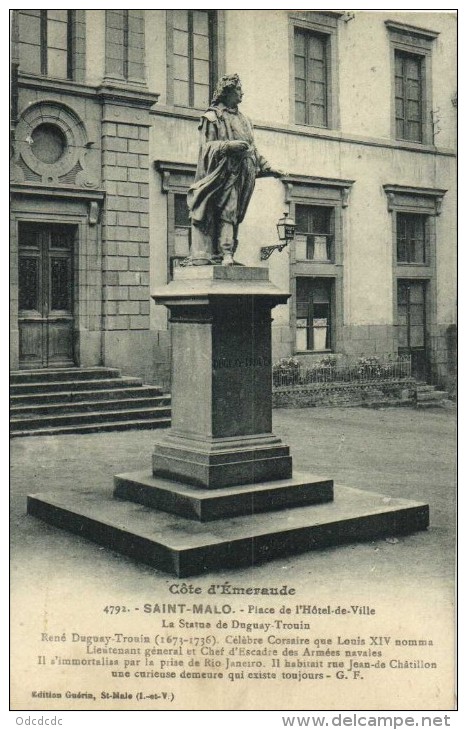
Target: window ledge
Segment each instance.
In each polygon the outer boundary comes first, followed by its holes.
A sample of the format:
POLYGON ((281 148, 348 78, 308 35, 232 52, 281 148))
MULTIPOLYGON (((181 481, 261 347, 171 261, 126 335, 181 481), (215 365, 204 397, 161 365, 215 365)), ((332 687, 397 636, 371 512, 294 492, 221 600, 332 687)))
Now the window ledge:
MULTIPOLYGON (((327 127, 317 127, 304 125, 278 123, 252 119, 253 125, 256 130, 329 140, 338 142, 393 149, 450 156, 456 157, 456 151, 422 143, 407 142, 383 138, 373 138, 350 134, 346 134, 339 130, 327 127)), ((200 116, 205 113, 205 109, 184 108, 159 104, 149 111, 151 115, 162 116, 199 121, 200 116)))
POLYGON ((191 120, 195 120, 199 121, 200 116, 205 113, 206 109, 205 108, 201 109, 170 106, 159 105, 150 111, 151 114, 161 116, 165 116, 191 120))
POLYGON ((67 93, 75 96, 91 98, 99 98, 119 104, 134 106, 151 106, 156 103, 160 95, 156 92, 149 92, 146 85, 140 83, 126 82, 122 80, 110 79, 104 79, 102 83, 97 86, 78 82, 73 80, 56 78, 44 75, 28 74, 20 72, 18 76, 18 84, 20 88, 37 89, 43 92, 54 92, 58 94, 67 93))
POLYGON ((59 197, 73 199, 84 199, 90 201, 102 201, 106 195, 105 190, 101 189, 91 189, 79 188, 75 186, 70 186, 66 187, 51 185, 41 185, 33 183, 13 183, 11 186, 11 193, 18 195, 24 195, 33 196, 38 195, 53 198, 59 197))
POLYGON ((424 269, 429 268, 429 264, 425 263, 407 262, 403 262, 397 261, 397 266, 400 267, 413 267, 422 268, 424 269))
POLYGON ((253 121, 254 127, 258 130, 288 134, 299 136, 360 145, 422 153, 426 153, 450 156, 456 157, 455 150, 447 148, 437 147, 431 144, 418 143, 388 138, 378 138, 368 137, 350 133, 346 133, 341 130, 326 127, 326 128, 292 124, 269 122, 263 120, 253 121))
POLYGON ((61 93, 67 93, 78 96, 96 97, 96 87, 88 84, 85 84, 68 79, 62 79, 44 75, 29 74, 23 72, 19 72, 18 77, 18 84, 20 88, 39 89, 42 93, 43 91, 61 93))
POLYGON ((410 264, 406 265, 400 264, 396 264, 396 276, 404 278, 408 276, 416 278, 420 277, 423 278, 427 278, 431 277, 433 273, 431 265, 416 265, 410 264))
POLYGON ((328 263, 321 263, 310 261, 291 261, 291 272, 293 276, 308 276, 321 277, 319 276, 333 278, 340 276, 343 266, 342 264, 328 263))
POLYGON ((110 103, 133 108, 140 107, 149 110, 153 105, 157 103, 159 97, 159 93, 147 91, 147 87, 138 86, 130 84, 118 83, 113 80, 104 79, 103 83, 98 86, 96 90, 96 97, 103 102, 110 103))

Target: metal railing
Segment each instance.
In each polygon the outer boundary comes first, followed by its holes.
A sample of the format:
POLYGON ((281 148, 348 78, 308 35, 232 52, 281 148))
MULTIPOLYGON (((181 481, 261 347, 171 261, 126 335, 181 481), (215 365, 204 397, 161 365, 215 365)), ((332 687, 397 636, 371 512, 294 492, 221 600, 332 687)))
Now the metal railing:
POLYGON ((277 388, 332 383, 358 383, 391 381, 411 378, 411 356, 381 357, 368 356, 360 358, 355 362, 341 365, 329 358, 310 366, 291 358, 285 358, 273 365, 273 387, 277 388))

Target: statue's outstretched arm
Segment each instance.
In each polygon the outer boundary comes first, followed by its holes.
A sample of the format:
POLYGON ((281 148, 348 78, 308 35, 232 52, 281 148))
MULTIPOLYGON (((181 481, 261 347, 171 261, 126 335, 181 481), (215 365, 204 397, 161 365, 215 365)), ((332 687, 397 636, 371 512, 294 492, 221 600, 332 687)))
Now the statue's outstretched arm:
POLYGON ((273 168, 267 160, 256 151, 256 157, 258 170, 257 177, 274 177, 279 178, 285 176, 288 174, 281 170, 273 168))

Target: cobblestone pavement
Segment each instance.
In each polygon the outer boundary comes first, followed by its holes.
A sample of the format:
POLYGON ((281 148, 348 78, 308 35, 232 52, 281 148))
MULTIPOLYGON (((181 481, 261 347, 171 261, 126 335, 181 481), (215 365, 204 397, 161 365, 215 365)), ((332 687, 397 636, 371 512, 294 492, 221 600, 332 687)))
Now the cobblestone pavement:
MULTIPOLYGON (((334 478, 335 482, 397 497, 406 497, 429 502, 430 508, 430 530, 390 542, 384 540, 329 549, 276 560, 254 569, 255 582, 273 584, 292 579, 298 583, 312 581, 315 588, 333 583, 357 589, 359 585, 379 587, 400 582, 407 586, 416 581, 418 586, 442 585, 449 595, 453 586, 455 537, 455 412, 442 409, 418 411, 411 409, 316 408, 274 410, 274 431, 291 447, 295 468, 334 478)), ((77 486, 88 491, 96 485, 107 486, 111 494, 113 474, 149 467, 156 432, 146 431, 13 439, 11 449, 12 585, 58 583, 72 574, 90 588, 107 586, 142 593, 167 580, 167 576, 26 515, 26 494, 77 486)), ((251 582, 253 571, 240 569, 216 573, 216 579, 251 582)))

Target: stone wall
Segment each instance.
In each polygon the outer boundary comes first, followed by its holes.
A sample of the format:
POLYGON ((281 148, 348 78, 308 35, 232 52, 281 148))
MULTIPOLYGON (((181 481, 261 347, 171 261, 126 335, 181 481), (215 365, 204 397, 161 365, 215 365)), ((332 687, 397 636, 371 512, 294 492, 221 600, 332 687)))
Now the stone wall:
POLYGON ((104 360, 107 365, 119 367, 125 374, 138 375, 148 382, 154 382, 153 362, 154 350, 157 346, 157 335, 149 329, 150 292, 149 287, 150 249, 149 238, 149 109, 158 97, 143 90, 131 90, 112 84, 100 87, 99 93, 103 108, 102 133, 102 168, 103 182, 107 193, 102 224, 103 252, 103 338, 104 360))
POLYGON ((457 327, 454 323, 450 325, 439 325, 435 328, 435 332, 430 339, 430 350, 432 374, 432 380, 443 386, 452 396, 456 396, 457 386, 457 327))
POLYGON ((415 401, 415 380, 404 379, 399 381, 367 383, 321 383, 312 385, 273 389, 273 407, 280 408, 297 408, 315 406, 400 405, 412 405, 415 401))

